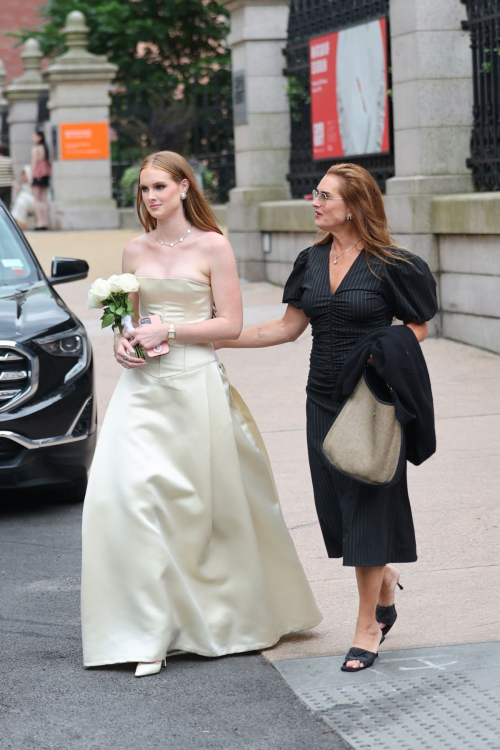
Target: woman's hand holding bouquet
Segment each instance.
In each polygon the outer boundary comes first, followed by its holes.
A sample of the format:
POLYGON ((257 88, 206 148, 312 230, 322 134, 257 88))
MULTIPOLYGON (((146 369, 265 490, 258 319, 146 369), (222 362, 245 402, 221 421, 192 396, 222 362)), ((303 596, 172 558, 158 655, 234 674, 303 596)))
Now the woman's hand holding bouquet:
MULTIPOLYGON (((120 275, 113 275, 107 280, 100 278, 93 283, 89 291, 87 304, 89 309, 103 309, 103 314, 101 318, 101 328, 111 326, 113 330, 117 327, 122 335, 124 330, 130 332, 135 330, 131 320, 136 317, 129 295, 133 292, 137 292, 139 288, 139 282, 133 274, 125 273, 120 275)), ((132 346, 126 338, 122 337, 118 341, 115 348, 115 354, 117 361, 125 367, 140 366, 145 362, 144 355, 140 344, 132 346)))
MULTIPOLYGON (((156 347, 161 346, 165 346, 168 333, 168 325, 155 320, 158 316, 150 316, 151 324, 143 324, 124 334, 125 338, 139 346, 150 354, 151 350, 154 352, 156 347)), ((166 349, 168 352, 168 344, 166 349)))

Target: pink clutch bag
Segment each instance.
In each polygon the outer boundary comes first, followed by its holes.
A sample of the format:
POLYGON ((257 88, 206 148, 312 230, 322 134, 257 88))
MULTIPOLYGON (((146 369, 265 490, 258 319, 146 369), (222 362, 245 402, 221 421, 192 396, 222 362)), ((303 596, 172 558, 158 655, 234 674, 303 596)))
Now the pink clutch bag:
MULTIPOLYGON (((154 357, 162 355, 169 352, 169 346, 166 340, 155 347, 145 351, 149 357, 154 357)), ((158 314, 153 314, 139 319, 139 323, 142 324, 155 324, 153 323, 161 324, 161 318, 158 314)))

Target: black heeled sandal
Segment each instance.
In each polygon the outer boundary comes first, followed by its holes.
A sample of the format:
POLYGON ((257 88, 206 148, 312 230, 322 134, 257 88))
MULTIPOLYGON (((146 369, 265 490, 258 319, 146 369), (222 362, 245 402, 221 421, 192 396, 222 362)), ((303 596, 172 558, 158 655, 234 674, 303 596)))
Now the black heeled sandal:
MULTIPOLYGON (((378 653, 371 652, 355 647, 351 647, 345 658, 344 663, 340 669, 345 672, 356 672, 364 670, 372 666, 379 655, 378 653), (363 667, 347 667, 346 665, 348 661, 355 661, 353 660, 360 661, 363 665, 363 667)), ((385 636, 382 632, 382 637, 379 646, 385 641, 385 636)))
MULTIPOLYGON (((386 636, 395 623, 397 619, 397 613, 394 603, 392 605, 385 607, 378 605, 376 607, 376 621, 385 625, 385 627, 381 629, 384 635, 386 636)), ((398 581, 397 585, 401 591, 404 587, 398 581)))

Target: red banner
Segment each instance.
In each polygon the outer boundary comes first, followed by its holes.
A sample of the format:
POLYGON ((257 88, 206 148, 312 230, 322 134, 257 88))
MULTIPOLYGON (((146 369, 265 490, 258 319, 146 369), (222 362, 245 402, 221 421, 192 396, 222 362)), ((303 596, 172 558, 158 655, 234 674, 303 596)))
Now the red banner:
POLYGON ((312 39, 309 44, 313 158, 320 159, 389 152, 389 139, 387 47, 387 26, 385 18, 312 39))

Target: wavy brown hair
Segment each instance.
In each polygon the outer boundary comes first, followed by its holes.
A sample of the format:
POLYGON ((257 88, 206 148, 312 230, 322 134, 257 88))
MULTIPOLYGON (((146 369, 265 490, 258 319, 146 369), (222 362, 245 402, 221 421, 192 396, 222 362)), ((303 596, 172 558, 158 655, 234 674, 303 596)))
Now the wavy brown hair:
MULTIPOLYGON (((357 164, 347 163, 332 165, 325 175, 336 175, 343 178, 339 187, 339 193, 350 210, 353 225, 358 232, 365 250, 367 262, 370 267, 370 260, 376 259, 389 264, 394 260, 401 260, 409 262, 400 251, 404 249, 397 244, 388 232, 387 221, 382 193, 372 175, 365 169, 357 164)), ((315 236, 315 244, 326 244, 333 240, 332 233, 321 231, 315 236)))
POLYGON ((150 232, 156 229, 157 221, 148 211, 143 201, 140 183, 140 173, 147 167, 152 167, 163 170, 168 173, 172 180, 179 184, 185 179, 190 183, 186 199, 182 201, 186 218, 190 224, 202 230, 211 231, 222 234, 221 230, 218 226, 214 215, 198 185, 193 171, 186 159, 176 152, 168 151, 160 151, 146 157, 140 167, 139 182, 137 191, 136 204, 139 219, 146 232, 150 232))

